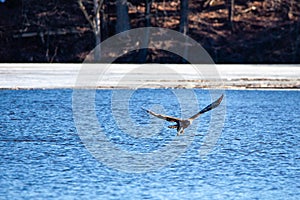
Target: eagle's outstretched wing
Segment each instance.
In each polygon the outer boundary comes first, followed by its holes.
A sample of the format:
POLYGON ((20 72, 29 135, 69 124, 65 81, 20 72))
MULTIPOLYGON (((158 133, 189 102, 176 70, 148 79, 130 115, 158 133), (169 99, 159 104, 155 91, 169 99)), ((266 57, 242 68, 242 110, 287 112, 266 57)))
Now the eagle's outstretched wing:
POLYGON ((222 100, 224 95, 222 93, 222 96, 217 99, 217 100, 206 107, 196 114, 189 118, 190 119, 194 120, 195 119, 202 114, 215 108, 220 105, 220 104, 222 100))
POLYGON ((180 120, 179 118, 169 116, 155 113, 155 112, 148 110, 142 107, 143 111, 144 110, 148 113, 158 118, 166 120, 172 122, 176 122, 180 120))

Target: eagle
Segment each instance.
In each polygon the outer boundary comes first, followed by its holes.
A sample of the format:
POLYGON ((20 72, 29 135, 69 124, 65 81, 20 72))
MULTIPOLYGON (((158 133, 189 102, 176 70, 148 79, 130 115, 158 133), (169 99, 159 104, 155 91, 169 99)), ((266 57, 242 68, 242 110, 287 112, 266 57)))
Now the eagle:
POLYGON ((218 99, 209 105, 204 108, 200 111, 194 115, 187 119, 182 119, 165 115, 161 114, 158 114, 154 112, 149 110, 142 107, 142 109, 146 111, 148 113, 158 118, 171 122, 175 122, 177 124, 168 126, 168 128, 173 129, 177 129, 177 136, 181 134, 184 134, 184 129, 185 129, 191 125, 194 120, 202 114, 215 108, 220 105, 224 95, 222 94, 218 99))

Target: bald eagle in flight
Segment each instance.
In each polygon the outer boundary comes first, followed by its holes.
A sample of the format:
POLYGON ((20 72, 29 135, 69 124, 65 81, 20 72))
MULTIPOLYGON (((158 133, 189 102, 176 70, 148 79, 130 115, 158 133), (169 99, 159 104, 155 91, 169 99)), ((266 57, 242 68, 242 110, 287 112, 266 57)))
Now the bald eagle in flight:
POLYGON ((215 101, 197 113, 191 117, 187 119, 182 119, 165 115, 155 113, 155 112, 148 110, 142 107, 142 109, 146 111, 148 113, 158 118, 163 119, 170 122, 174 122, 177 124, 168 126, 168 128, 175 129, 177 129, 177 135, 184 134, 184 129, 185 129, 192 124, 193 121, 202 114, 215 108, 220 104, 223 98, 223 95, 220 97, 215 101))

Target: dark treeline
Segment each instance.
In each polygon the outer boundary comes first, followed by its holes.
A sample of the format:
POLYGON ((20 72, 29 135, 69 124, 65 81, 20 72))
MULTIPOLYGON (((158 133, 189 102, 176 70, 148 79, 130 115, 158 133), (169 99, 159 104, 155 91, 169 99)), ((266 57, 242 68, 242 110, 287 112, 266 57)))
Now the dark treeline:
MULTIPOLYGON (((100 42, 118 33, 138 27, 160 27, 173 29, 191 37, 201 44, 208 52, 216 63, 300 63, 300 5, 299 0, 191 0, 187 1, 179 0, 51 0, 47 1, 31 0, 0 0, 0 62, 82 62, 87 54, 100 42)), ((136 52, 131 52, 116 61, 135 63, 145 62, 168 63, 182 63, 183 59, 164 51, 157 49, 149 49, 136 52)))

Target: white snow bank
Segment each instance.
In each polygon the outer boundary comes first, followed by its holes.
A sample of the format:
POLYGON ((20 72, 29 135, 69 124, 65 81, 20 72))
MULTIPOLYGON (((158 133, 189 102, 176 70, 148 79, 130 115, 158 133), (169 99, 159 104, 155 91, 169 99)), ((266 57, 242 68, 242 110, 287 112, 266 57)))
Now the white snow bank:
POLYGON ((161 87, 175 87, 192 88, 196 87, 209 88, 282 88, 300 88, 300 65, 221 65, 199 66, 168 64, 146 64, 142 65, 128 64, 116 64, 112 65, 100 64, 0 64, 0 88, 5 89, 30 88, 66 88, 87 87, 112 88, 161 87))

